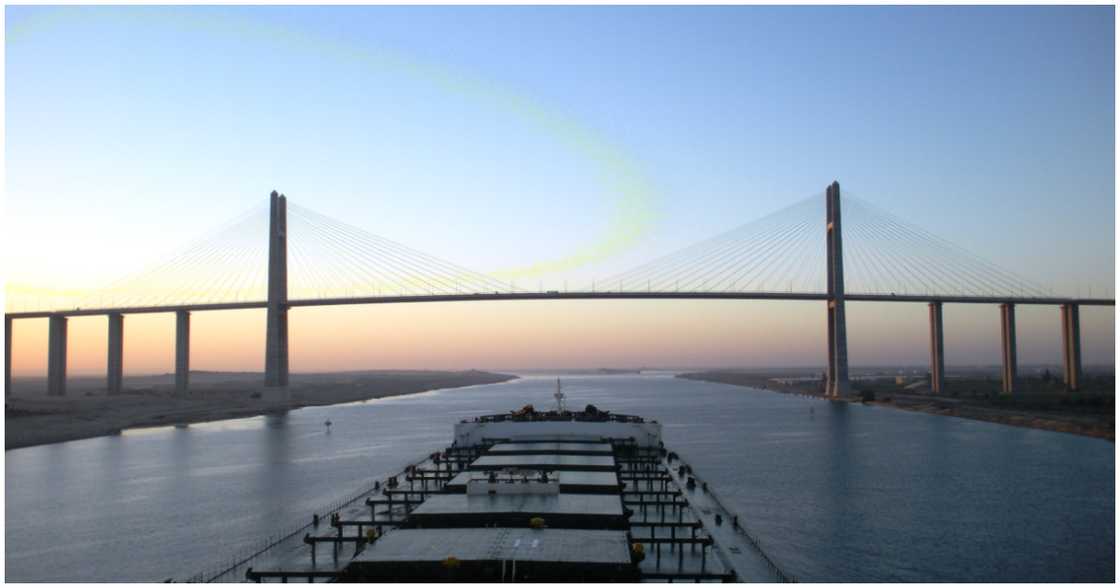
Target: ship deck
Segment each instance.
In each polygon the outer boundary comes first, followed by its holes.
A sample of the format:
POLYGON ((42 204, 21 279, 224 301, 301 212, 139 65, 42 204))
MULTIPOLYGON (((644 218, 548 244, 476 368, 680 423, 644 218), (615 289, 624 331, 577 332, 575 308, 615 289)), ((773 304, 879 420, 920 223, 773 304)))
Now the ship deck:
POLYGON ((486 454, 493 456, 498 455, 595 455, 609 456, 613 454, 613 448, 607 443, 587 442, 583 443, 571 442, 521 442, 517 443, 500 443, 493 445, 486 454))
POLYGON ((623 530, 628 527, 618 495, 573 494, 561 492, 556 495, 520 494, 509 494, 472 496, 465 494, 440 494, 431 496, 410 513, 408 526, 419 528, 444 528, 492 526, 527 527, 534 516, 544 518, 548 524, 571 529, 591 529, 602 528, 623 530))
MULTIPOLYGON (((622 487, 616 472, 610 471, 578 471, 567 470, 555 472, 554 476, 559 482, 561 492, 574 494, 585 493, 616 494, 621 491, 622 487)), ((448 482, 444 488, 446 492, 459 493, 465 493, 467 482, 472 479, 484 478, 486 476, 479 472, 467 470, 458 474, 448 482)))
POLYGON ((529 452, 509 455, 493 455, 487 454, 471 463, 469 469, 475 471, 501 470, 510 468, 534 470, 563 471, 614 471, 617 465, 612 455, 572 455, 545 453, 533 454, 529 452))
POLYGON ((286 538, 256 556, 206 580, 299 581, 398 581, 423 580, 515 581, 537 580, 624 581, 790 581, 766 556, 736 518, 676 455, 660 447, 637 447, 631 439, 563 439, 498 440, 482 446, 452 446, 386 481, 307 529, 305 535, 286 538), (544 472, 549 485, 532 473, 544 472))
POLYGON ((544 578, 577 578, 581 580, 610 579, 622 576, 637 580, 637 575, 631 568, 630 544, 625 531, 560 529, 500 528, 478 528, 442 529, 403 529, 389 534, 372 549, 368 549, 354 558, 347 567, 345 575, 366 580, 393 580, 421 577, 446 579, 515 576, 523 579, 544 578), (456 563, 453 567, 446 564, 448 557, 455 557, 456 563))

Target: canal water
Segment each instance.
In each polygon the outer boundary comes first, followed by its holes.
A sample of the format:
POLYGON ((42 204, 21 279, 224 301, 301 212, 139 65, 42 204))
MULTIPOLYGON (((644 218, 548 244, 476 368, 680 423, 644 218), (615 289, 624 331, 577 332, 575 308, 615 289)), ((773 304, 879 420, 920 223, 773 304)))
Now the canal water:
MULTIPOLYGON (((711 484, 780 565, 803 581, 1114 581, 1114 444, 1097 439, 875 407, 829 403, 821 400, 673 378, 667 375, 565 377, 565 390, 573 407, 590 403, 612 411, 642 415, 663 422, 665 443, 684 457, 711 484)), ((119 581, 183 579, 253 545, 268 535, 304 522, 309 513, 396 471, 408 462, 449 444, 453 423, 462 418, 534 404, 551 405, 555 378, 532 375, 512 382, 341 405, 301 409, 280 417, 261 417, 173 428, 127 431, 122 435, 7 451, 6 456, 6 576, 8 581, 119 581)))

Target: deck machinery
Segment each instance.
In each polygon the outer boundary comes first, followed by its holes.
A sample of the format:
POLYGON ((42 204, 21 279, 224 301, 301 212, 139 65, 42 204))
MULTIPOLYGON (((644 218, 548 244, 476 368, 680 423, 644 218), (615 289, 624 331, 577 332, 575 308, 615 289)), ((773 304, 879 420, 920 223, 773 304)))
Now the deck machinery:
POLYGON ((519 411, 464 420, 455 426, 454 444, 373 487, 371 493, 316 522, 302 537, 276 545, 236 570, 250 581, 747 581, 787 581, 791 579, 775 566, 733 514, 724 509, 712 491, 661 440, 661 424, 635 416, 606 413, 591 406, 580 412, 567 411, 558 400, 558 410, 542 412, 526 407, 519 411))

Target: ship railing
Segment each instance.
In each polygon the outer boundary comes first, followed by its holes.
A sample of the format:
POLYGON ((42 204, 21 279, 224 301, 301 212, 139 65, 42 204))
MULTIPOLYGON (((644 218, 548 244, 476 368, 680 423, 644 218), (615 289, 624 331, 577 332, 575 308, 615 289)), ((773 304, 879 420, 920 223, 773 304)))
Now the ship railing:
MULTIPOLYGON (((269 535, 206 569, 183 580, 190 583, 207 583, 214 582, 232 573, 277 545, 298 536, 302 533, 315 526, 314 517, 311 522, 297 523, 280 532, 269 535)), ((341 497, 316 511, 320 519, 327 519, 335 513, 366 496, 378 492, 382 484, 378 481, 369 486, 341 497)), ((418 467, 430 460, 426 457, 404 467, 400 475, 412 467, 418 467)))
POLYGON ((635 423, 645 423, 644 417, 611 413, 559 413, 554 412, 538 412, 526 414, 515 414, 507 413, 479 416, 472 419, 463 419, 463 423, 525 422, 542 421, 606 422, 635 423))
MULTIPOLYGON (((757 536, 744 527, 739 518, 733 510, 729 509, 710 485, 705 485, 705 491, 711 499, 725 512, 734 516, 733 528, 747 540, 766 565, 777 580, 783 583, 797 583, 798 581, 796 577, 782 569, 766 552, 757 536)), ((701 478, 695 471, 695 467, 690 464, 688 466, 691 471, 691 475, 699 482, 701 478)))
MULTIPOLYGON (((214 582, 238 569, 277 545, 295 537, 315 526, 314 522, 305 522, 266 537, 251 546, 240 551, 215 567, 191 577, 185 581, 189 582, 214 582)), ((322 509, 323 518, 326 518, 369 493, 374 492, 373 486, 332 502, 322 509)))

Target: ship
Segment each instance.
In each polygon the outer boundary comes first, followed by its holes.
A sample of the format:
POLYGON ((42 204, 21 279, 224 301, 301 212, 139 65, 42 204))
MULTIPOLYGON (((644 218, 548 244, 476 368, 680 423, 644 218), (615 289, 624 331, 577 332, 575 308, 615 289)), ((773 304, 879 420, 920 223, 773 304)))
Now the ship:
POLYGON ((322 512, 312 514, 309 523, 216 570, 194 576, 187 581, 310 582, 408 582, 417 581, 518 582, 791 582, 796 580, 773 561, 737 514, 727 509, 707 482, 662 441, 662 426, 658 421, 604 410, 588 403, 582 410, 569 410, 558 379, 553 408, 541 411, 529 405, 508 412, 465 419, 454 425, 452 443, 322 512))

